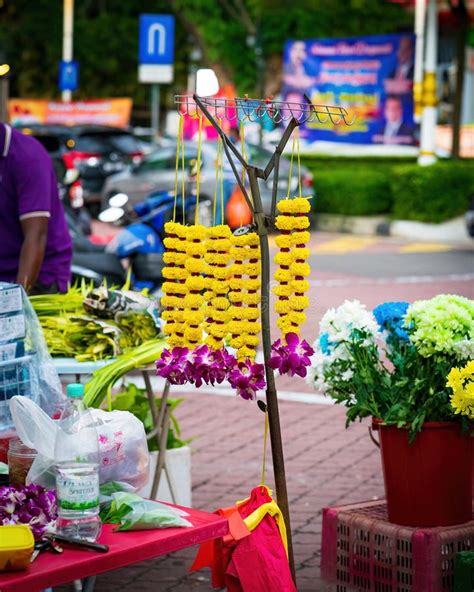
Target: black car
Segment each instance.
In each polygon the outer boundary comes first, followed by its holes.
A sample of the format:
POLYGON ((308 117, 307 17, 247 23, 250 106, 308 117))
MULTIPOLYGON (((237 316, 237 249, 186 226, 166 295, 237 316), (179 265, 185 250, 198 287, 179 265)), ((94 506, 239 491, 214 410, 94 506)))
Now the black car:
POLYGON ((129 164, 139 161, 144 153, 143 149, 145 145, 131 133, 123 129, 96 125, 78 125, 72 126, 50 125, 36 125, 22 128, 23 132, 28 133, 38 138, 44 145, 49 144, 61 158, 66 169, 75 168, 79 170, 86 203, 94 209, 99 210, 100 196, 104 182, 107 176, 121 171, 129 164))

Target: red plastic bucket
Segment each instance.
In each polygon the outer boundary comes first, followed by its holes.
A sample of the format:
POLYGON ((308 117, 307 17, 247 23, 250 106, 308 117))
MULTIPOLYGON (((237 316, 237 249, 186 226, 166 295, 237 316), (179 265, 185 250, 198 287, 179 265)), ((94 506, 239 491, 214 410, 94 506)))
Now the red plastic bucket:
POLYGON ((464 523, 472 519, 472 437, 461 433, 459 424, 451 422, 426 422, 414 441, 410 446, 408 430, 394 426, 378 425, 379 432, 389 520, 393 523, 406 526, 431 527, 445 526, 464 523))

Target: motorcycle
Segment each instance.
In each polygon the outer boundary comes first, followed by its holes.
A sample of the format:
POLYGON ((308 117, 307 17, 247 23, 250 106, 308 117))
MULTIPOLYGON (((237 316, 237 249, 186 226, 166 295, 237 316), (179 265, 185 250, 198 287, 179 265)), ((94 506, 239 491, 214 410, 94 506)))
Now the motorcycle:
MULTIPOLYGON (((138 290, 148 288, 152 293, 158 291, 163 281, 162 271, 163 267, 164 237, 164 224, 174 218, 174 212, 182 212, 182 198, 175 199, 173 192, 162 192, 152 194, 143 202, 130 206, 128 195, 116 194, 109 199, 109 207, 100 213, 98 220, 125 227, 106 246, 94 245, 83 237, 72 241, 75 245, 73 263, 83 268, 81 277, 87 277, 97 282, 91 275, 85 276, 85 268, 104 277, 109 281, 119 285, 124 282, 127 267, 121 263, 127 262, 131 273, 132 287, 138 290)), ((197 204, 196 196, 185 197, 185 223, 194 223, 197 204)), ((199 218, 201 223, 209 225, 212 209, 210 200, 199 200, 199 218)))
POLYGON ((66 170, 64 175, 60 182, 58 180, 58 190, 60 198, 62 202, 66 217, 71 217, 75 225, 79 226, 85 235, 91 235, 91 217, 85 206, 82 186, 80 182, 80 172, 74 168, 66 170))

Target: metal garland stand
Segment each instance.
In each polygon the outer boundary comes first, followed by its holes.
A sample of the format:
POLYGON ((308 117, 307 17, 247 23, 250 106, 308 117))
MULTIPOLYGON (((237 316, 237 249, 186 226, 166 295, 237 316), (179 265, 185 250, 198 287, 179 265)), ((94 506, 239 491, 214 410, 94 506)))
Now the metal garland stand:
POLYGON ((268 232, 274 227, 276 208, 280 157, 294 129, 303 123, 311 121, 326 123, 351 125, 347 111, 340 107, 313 105, 305 94, 305 103, 284 102, 244 98, 226 99, 194 96, 176 95, 175 101, 181 114, 196 118, 204 115, 216 130, 222 140, 224 150, 235 177, 253 217, 255 228, 260 240, 261 258, 261 309, 262 339, 266 378, 266 403, 268 416, 277 502, 283 514, 288 534, 289 563, 294 580, 295 574, 289 510, 278 403, 274 373, 267 363, 271 356, 270 305, 269 285, 270 281, 270 262, 268 232), (224 119, 231 120, 246 119, 253 122, 261 121, 264 116, 269 117, 276 123, 288 122, 282 137, 264 170, 249 164, 226 135, 218 121, 224 119), (274 171, 270 217, 266 216, 263 211, 258 179, 266 180, 274 171), (250 190, 249 195, 236 167, 233 158, 237 159, 247 174, 250 190), (209 108, 214 112, 214 116, 210 113, 209 108))

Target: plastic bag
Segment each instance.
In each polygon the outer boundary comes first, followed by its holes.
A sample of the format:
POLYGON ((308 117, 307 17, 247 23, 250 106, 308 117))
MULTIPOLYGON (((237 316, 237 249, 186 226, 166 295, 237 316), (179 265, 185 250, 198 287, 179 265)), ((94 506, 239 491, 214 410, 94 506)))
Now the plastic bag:
POLYGON ((26 396, 35 401, 51 416, 64 398, 59 377, 47 347, 39 321, 24 289, 18 284, 0 282, 0 431, 12 428, 12 420, 8 406, 8 400, 12 397, 18 395, 26 396))
MULTIPOLYGON (((96 421, 100 452, 99 483, 113 481, 124 482, 137 491, 148 482, 149 456, 146 436, 142 422, 131 413, 124 411, 107 412, 99 409, 90 409, 91 414, 96 421)), ((27 447, 36 449, 38 453, 27 476, 27 483, 34 483, 49 488, 55 488, 54 451, 57 431, 59 427, 58 422, 53 420, 34 402, 24 397, 12 397, 10 405, 14 423, 19 437, 27 447)))
POLYGON ((119 491, 111 494, 112 501, 109 507, 105 511, 101 511, 101 518, 104 523, 111 523, 120 525, 115 530, 121 531, 134 530, 145 530, 159 528, 182 527, 192 527, 193 525, 182 516, 189 516, 189 514, 183 510, 154 501, 146 500, 135 494, 119 491))

